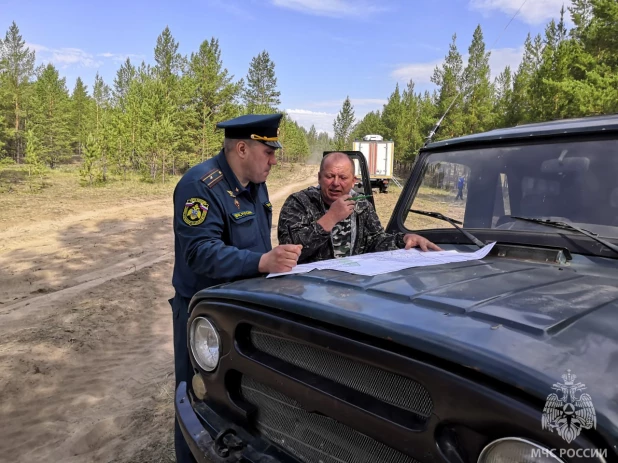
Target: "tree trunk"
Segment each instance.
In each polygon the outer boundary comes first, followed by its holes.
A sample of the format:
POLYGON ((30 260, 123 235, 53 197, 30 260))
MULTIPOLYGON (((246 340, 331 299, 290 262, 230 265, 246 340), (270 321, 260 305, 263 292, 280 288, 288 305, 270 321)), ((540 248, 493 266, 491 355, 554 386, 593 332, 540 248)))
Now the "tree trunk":
POLYGON ((20 160, 20 154, 19 131, 19 103, 18 98, 15 104, 15 151, 16 149, 15 155, 15 159, 18 164, 19 164, 20 160))

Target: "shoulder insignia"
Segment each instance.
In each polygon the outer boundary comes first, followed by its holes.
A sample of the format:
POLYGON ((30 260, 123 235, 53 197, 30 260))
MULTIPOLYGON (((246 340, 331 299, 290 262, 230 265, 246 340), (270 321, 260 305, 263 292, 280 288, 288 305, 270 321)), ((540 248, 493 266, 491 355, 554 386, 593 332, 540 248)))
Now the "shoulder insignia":
POLYGON ((223 174, 221 170, 217 168, 211 170, 205 174, 201 177, 201 181, 205 183, 209 188, 211 188, 223 179, 223 174))
POLYGON ((237 221, 246 217, 255 215, 256 214, 252 211, 248 210, 246 211, 242 211, 230 214, 232 218, 236 221, 237 221))
POLYGON ((264 207, 270 211, 272 211, 272 205, 270 201, 266 201, 268 202, 263 203, 264 207))
POLYGON ((182 217, 184 222, 185 223, 190 226, 196 226, 202 224, 206 218, 208 211, 209 205, 207 201, 202 198, 192 198, 188 199, 185 203, 182 217))

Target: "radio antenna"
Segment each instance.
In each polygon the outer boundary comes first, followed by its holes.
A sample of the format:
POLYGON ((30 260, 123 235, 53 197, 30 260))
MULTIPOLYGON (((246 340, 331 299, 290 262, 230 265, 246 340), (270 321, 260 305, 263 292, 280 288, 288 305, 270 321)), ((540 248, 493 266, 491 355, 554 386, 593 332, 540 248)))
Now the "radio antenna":
MULTIPOLYGON (((431 141, 439 129, 443 120, 446 116, 450 110, 453 105, 461 94, 461 90, 459 90, 448 107, 444 113, 431 130, 423 146, 423 148, 427 146, 431 141)), ((519 13, 525 4, 526 4, 527 0, 524 0, 517 11, 516 11, 507 24, 490 49, 493 49, 506 30, 514 19, 519 13)))

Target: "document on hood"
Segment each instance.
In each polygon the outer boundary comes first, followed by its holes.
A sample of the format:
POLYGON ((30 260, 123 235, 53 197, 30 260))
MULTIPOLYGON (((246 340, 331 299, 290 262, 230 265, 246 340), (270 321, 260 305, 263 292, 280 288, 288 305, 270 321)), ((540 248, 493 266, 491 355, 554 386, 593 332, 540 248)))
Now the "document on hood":
POLYGON ((451 263, 482 259, 487 256, 496 243, 493 242, 474 252, 444 251, 423 251, 416 248, 407 250, 402 249, 358 255, 337 259, 333 259, 298 265, 289 272, 277 273, 271 273, 266 277, 270 278, 286 275, 306 273, 315 270, 336 270, 366 276, 372 276, 399 271, 408 268, 439 265, 451 263))

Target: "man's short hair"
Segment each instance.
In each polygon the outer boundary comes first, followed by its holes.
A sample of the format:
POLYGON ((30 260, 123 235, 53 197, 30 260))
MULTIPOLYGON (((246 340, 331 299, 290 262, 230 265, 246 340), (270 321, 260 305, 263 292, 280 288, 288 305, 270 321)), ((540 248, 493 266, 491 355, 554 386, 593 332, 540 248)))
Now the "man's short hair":
POLYGON ((354 162, 351 157, 350 157, 344 153, 340 152, 331 152, 323 157, 320 164, 319 171, 320 172, 322 172, 325 164, 326 160, 332 157, 345 157, 350 163, 352 170, 353 175, 355 171, 355 166, 354 162))
POLYGON ((256 143, 260 143, 258 141, 249 139, 238 139, 224 138, 223 144, 224 150, 227 154, 228 153, 234 150, 235 146, 238 142, 242 141, 251 146, 256 143))

